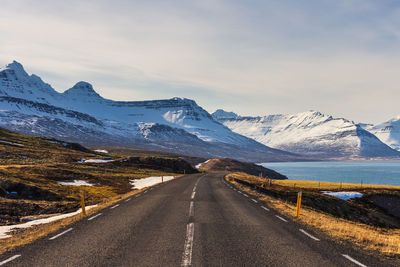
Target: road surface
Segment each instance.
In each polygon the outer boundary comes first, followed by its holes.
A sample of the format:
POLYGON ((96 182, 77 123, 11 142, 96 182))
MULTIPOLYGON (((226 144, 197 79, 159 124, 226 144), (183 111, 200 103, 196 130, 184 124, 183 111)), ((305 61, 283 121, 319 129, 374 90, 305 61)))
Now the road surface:
POLYGON ((0 265, 9 266, 388 266, 397 264, 379 259, 345 245, 339 245, 330 241, 324 236, 319 235, 301 227, 297 224, 286 218, 251 196, 237 190, 223 180, 223 174, 193 174, 162 184, 136 196, 124 200, 27 246, 21 247, 0 256, 0 265))

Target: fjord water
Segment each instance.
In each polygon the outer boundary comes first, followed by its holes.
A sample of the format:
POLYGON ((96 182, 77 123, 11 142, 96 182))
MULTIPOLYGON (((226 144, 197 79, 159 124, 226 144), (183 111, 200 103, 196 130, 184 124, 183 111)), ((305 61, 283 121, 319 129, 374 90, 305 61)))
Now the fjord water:
POLYGON ((400 161, 354 161, 350 162, 334 161, 324 162, 271 162, 259 164, 265 167, 272 169, 282 174, 286 175, 289 179, 294 180, 325 181, 330 182, 356 183, 390 185, 400 185, 400 161))

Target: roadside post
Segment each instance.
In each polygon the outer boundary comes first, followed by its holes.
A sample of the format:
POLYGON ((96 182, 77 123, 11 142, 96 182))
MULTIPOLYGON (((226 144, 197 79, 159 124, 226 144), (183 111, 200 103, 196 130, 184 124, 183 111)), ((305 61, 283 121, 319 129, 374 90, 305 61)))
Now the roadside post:
POLYGON ((80 193, 81 201, 82 215, 85 216, 86 216, 85 203, 84 197, 84 193, 81 189, 80 193))
POLYGON ((302 192, 299 192, 297 198, 297 206, 296 213, 296 217, 299 217, 300 216, 301 200, 302 196, 302 192))

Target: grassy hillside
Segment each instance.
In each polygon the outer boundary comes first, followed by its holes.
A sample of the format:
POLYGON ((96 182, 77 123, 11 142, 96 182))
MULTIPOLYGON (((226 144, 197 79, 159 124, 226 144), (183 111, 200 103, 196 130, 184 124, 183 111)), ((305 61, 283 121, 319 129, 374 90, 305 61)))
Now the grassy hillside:
POLYGON ((126 193, 133 190, 129 180, 151 176, 174 175, 196 172, 189 163, 179 158, 172 158, 161 155, 142 155, 134 157, 116 153, 97 153, 78 144, 65 142, 50 138, 36 137, 19 134, 0 128, 0 225, 21 222, 25 216, 39 215, 73 211, 79 207, 80 190, 84 192, 88 204, 94 204, 115 196, 126 193), (76 180, 83 181, 94 186, 84 186, 62 185, 58 182, 70 182, 76 180), (113 160, 106 163, 82 163, 82 159, 113 160))
POLYGON ((275 180, 270 183, 265 180, 258 177, 249 175, 242 173, 235 173, 227 175, 227 177, 241 184, 256 188, 261 193, 287 201, 295 204, 297 200, 297 192, 303 191, 302 204, 315 210, 341 218, 374 226, 393 228, 400 228, 400 217, 396 218, 390 211, 385 209, 379 205, 380 203, 371 201, 371 197, 377 195, 388 195, 400 198, 399 187, 390 186, 382 187, 378 186, 376 187, 370 186, 361 188, 360 185, 353 185, 353 188, 346 184, 346 191, 355 191, 363 194, 363 198, 356 198, 348 201, 333 197, 322 193, 323 190, 338 191, 342 191, 344 186, 339 183, 321 183, 319 190, 314 182, 286 181, 275 180))

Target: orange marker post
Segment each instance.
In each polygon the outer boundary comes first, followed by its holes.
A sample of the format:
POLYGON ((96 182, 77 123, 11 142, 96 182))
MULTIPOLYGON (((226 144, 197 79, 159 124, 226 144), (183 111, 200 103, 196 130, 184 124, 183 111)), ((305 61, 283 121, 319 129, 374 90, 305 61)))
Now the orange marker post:
POLYGON ((300 192, 298 193, 297 202, 296 217, 299 217, 300 215, 301 204, 302 192, 300 192))
POLYGON ((88 215, 86 213, 85 207, 84 192, 82 191, 80 191, 81 203, 82 211, 82 215, 84 216, 88 215))

